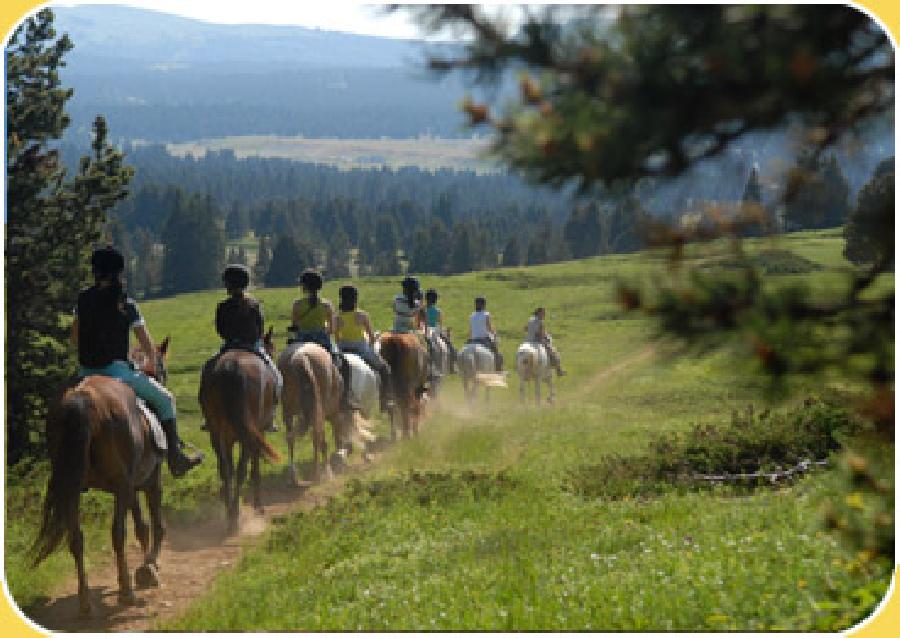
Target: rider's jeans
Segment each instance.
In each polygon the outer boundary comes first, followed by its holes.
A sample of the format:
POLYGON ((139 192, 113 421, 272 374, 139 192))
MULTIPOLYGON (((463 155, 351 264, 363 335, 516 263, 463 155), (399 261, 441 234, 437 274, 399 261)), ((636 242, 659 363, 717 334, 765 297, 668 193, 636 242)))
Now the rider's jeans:
POLYGON ((155 380, 142 372, 134 369, 128 362, 117 360, 104 367, 89 367, 81 366, 78 372, 79 376, 100 375, 118 379, 132 388, 137 395, 149 403, 162 422, 176 417, 174 396, 164 387, 155 380))

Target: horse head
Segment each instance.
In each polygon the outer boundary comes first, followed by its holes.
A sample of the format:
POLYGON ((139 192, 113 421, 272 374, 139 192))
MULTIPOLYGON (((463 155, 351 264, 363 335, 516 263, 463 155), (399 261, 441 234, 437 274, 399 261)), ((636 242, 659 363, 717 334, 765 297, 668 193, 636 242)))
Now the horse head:
POLYGON ((151 366, 146 355, 139 345, 133 346, 129 354, 129 359, 139 370, 155 379, 163 385, 166 385, 168 376, 167 371, 167 364, 168 350, 170 342, 170 338, 168 335, 163 341, 155 346, 155 366, 151 366))

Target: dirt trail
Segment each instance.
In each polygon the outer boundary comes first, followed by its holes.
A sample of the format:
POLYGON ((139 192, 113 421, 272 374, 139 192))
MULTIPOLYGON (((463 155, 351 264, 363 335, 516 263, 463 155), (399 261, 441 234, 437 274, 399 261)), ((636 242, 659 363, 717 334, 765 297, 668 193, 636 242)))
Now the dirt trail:
MULTIPOLYGON (((78 614, 77 582, 73 574, 49 599, 22 611, 35 622, 46 629, 73 632, 138 632, 149 631, 160 622, 178 615, 189 605, 207 592, 215 577, 222 571, 236 565, 245 546, 268 528, 272 519, 299 510, 307 511, 326 502, 341 491, 347 479, 365 471, 368 466, 354 464, 333 480, 309 488, 293 487, 288 484, 287 474, 265 481, 262 492, 264 511, 262 516, 244 504, 241 509, 239 534, 227 536, 224 506, 210 508, 208 516, 196 522, 167 521, 167 534, 159 560, 160 588, 136 589, 138 603, 133 606, 120 606, 117 600, 118 587, 112 551, 104 563, 88 570, 88 578, 94 610, 91 618, 80 618, 78 614)), ((129 532, 128 561, 130 572, 140 565, 141 555, 136 539, 129 532)))
MULTIPOLYGON (((147 632, 160 622, 177 616, 193 602, 205 594, 219 573, 236 565, 245 546, 267 529, 272 519, 299 510, 307 511, 326 502, 340 492, 348 478, 359 475, 371 466, 358 463, 350 466, 333 480, 308 488, 293 487, 288 484, 287 473, 264 481, 262 496, 265 510, 262 516, 246 505, 242 506, 239 535, 227 536, 224 506, 210 506, 209 516, 190 523, 167 521, 167 534, 159 562, 160 587, 136 590, 138 604, 126 607, 119 605, 117 599, 118 586, 112 552, 104 563, 87 571, 94 608, 93 617, 85 619, 78 617, 77 583, 74 574, 47 600, 25 610, 25 615, 45 629, 73 632, 147 632)), ((649 345, 615 364, 599 371, 581 386, 581 392, 592 391, 623 370, 652 356, 655 348, 649 345)), ((134 535, 129 533, 128 558, 131 573, 140 564, 141 554, 134 535)), ((472 418, 466 406, 457 416, 472 418)))

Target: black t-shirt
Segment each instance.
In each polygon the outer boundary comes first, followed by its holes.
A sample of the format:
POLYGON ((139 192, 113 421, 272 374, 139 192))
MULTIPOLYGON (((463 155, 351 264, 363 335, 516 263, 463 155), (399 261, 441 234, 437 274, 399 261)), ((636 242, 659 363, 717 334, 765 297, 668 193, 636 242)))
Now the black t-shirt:
POLYGON ((263 333, 263 317, 257 300, 247 296, 232 297, 218 304, 216 312, 216 331, 225 342, 234 342, 251 345, 261 338, 263 333))
POLYGON ((84 290, 79 294, 75 311, 78 318, 78 358, 81 365, 87 367, 103 367, 117 360, 128 360, 129 329, 144 323, 135 301, 129 298, 119 289, 94 286, 84 290))

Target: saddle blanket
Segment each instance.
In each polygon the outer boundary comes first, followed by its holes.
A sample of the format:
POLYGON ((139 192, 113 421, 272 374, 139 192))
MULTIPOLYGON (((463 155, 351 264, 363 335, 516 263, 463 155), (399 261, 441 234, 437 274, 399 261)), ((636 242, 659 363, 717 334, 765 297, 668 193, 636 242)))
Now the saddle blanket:
POLYGON ((161 452, 166 452, 167 446, 166 437, 160 422, 158 418, 146 403, 146 402, 139 398, 136 398, 138 406, 141 410, 149 423, 150 433, 150 437, 156 449, 161 452))

